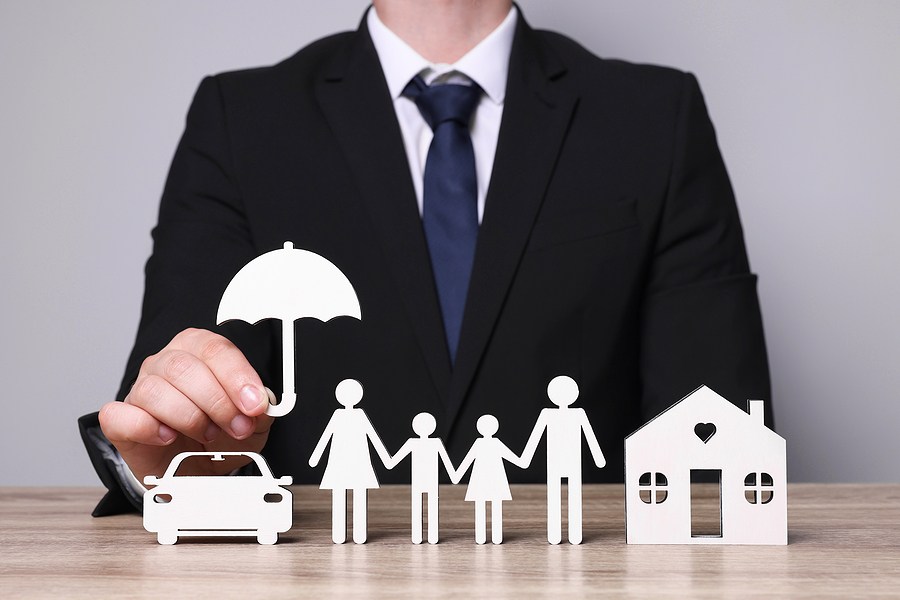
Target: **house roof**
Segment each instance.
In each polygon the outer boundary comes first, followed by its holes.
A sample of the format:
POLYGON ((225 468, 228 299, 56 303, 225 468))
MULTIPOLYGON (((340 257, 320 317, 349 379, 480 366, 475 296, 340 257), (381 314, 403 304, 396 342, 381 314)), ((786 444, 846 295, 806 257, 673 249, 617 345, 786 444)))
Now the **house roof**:
POLYGON ((667 435, 692 434, 700 438, 704 443, 722 431, 729 431, 731 436, 737 431, 758 437, 762 436, 776 438, 783 442, 783 438, 764 425, 761 401, 753 412, 743 410, 705 385, 702 385, 625 438, 627 443, 634 438, 640 438, 646 435, 659 435, 659 429, 663 428, 667 430, 667 435))

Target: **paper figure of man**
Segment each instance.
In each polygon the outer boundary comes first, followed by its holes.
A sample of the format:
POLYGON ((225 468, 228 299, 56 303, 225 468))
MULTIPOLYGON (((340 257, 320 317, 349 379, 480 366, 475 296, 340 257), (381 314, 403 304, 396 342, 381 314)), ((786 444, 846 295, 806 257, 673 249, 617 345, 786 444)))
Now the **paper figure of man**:
POLYGON ((430 413, 422 412, 413 417, 412 426, 413 430, 419 437, 409 439, 386 464, 387 468, 392 469, 408 455, 412 456, 411 482, 412 498, 412 542, 419 545, 423 538, 423 500, 427 495, 428 541, 431 545, 439 542, 439 513, 438 500, 439 496, 438 461, 441 460, 451 479, 455 479, 456 473, 452 463, 441 439, 428 437, 436 430, 436 420, 430 413))
POLYGON ((581 438, 583 433, 597 468, 605 467, 606 462, 584 409, 570 407, 579 396, 578 384, 569 376, 558 376, 549 383, 547 390, 550 401, 558 408, 547 408, 542 410, 522 454, 522 460, 526 466, 530 464, 537 446, 545 430, 547 431, 547 470, 548 540, 552 545, 561 542, 561 480, 566 478, 568 489, 568 538, 570 543, 579 544, 582 540, 582 475, 581 438))

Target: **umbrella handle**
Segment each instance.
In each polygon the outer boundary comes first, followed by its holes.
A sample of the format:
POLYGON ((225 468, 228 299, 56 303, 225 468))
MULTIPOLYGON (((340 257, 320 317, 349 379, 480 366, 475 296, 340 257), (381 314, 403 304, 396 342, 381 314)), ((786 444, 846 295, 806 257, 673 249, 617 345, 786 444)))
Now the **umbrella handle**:
POLYGON ((268 415, 274 417, 279 417, 284 416, 292 410, 296 403, 296 393, 292 392, 284 392, 282 395, 282 400, 278 405, 269 404, 265 412, 268 415))
POLYGON ((294 383, 295 356, 294 321, 290 319, 282 319, 283 335, 283 390, 281 403, 274 405, 270 403, 265 411, 268 416, 279 417, 286 415, 292 410, 296 403, 295 382, 294 383))

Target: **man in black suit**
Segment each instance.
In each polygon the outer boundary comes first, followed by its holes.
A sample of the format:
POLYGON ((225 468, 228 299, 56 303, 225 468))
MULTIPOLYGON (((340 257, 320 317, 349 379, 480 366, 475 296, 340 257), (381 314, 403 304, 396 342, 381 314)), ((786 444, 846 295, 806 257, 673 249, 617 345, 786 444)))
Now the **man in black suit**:
MULTIPOLYGON (((333 409, 335 384, 351 376, 365 385, 361 404, 390 450, 409 437, 411 420, 417 412, 432 412, 451 457, 458 462, 476 437, 475 422, 485 412, 499 417, 499 436, 513 449, 522 448, 541 409, 547 405, 546 384, 557 374, 572 376, 582 389, 578 404, 587 411, 609 465, 603 470, 585 469, 586 481, 622 481, 623 437, 704 382, 738 404, 770 394, 755 276, 750 273, 735 201, 695 77, 674 70, 599 59, 561 35, 532 30, 509 0, 470 2, 377 0, 357 31, 319 40, 277 66, 208 77, 197 92, 166 186, 149 262, 142 321, 118 399, 101 410, 98 423, 117 451, 100 452, 96 418, 81 419, 94 463, 111 492, 99 513, 122 509, 131 476, 119 455, 137 478, 160 473, 178 451, 207 449, 263 451, 276 474, 292 474, 298 484, 322 477, 305 464, 333 409), (480 188, 477 244, 456 352, 448 344, 421 216, 422 132, 396 66, 413 56, 424 61, 422 75, 474 83, 484 90, 471 123, 480 188), (363 320, 297 321, 297 407, 286 417, 267 418, 264 386, 280 381, 280 334, 276 323, 214 325, 217 304, 227 283, 246 262, 289 241, 328 258, 349 277, 361 302, 363 320)), ((544 481, 541 460, 526 472, 510 472, 511 481, 544 481)), ((223 473, 240 465, 219 465, 223 473)))

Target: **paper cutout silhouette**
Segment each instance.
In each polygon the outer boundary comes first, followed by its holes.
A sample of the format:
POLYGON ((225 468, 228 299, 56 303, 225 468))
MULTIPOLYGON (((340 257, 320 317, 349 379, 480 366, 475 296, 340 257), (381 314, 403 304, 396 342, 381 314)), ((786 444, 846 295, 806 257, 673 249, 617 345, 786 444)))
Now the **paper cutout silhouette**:
POLYGON ((585 437, 596 467, 603 468, 606 462, 584 409, 569 407, 578 398, 579 390, 576 382, 568 376, 559 376, 550 381, 547 389, 548 397, 557 407, 542 410, 522 454, 522 459, 526 467, 530 464, 537 446, 545 430, 547 431, 547 504, 548 540, 552 545, 561 542, 561 483, 564 477, 567 481, 568 511, 568 539, 571 544, 580 544, 582 540, 582 433, 585 437))
POLYGON ((764 425, 762 401, 749 400, 749 415, 706 386, 702 386, 626 438, 626 540, 632 544, 787 544, 786 441, 764 425), (718 481, 718 506, 714 499, 706 507, 718 512, 718 529, 713 532, 695 530, 693 517, 700 501, 691 497, 691 482, 699 473, 718 481))
POLYGON ((476 423, 476 429, 482 436, 476 440, 451 479, 456 484, 472 465, 472 472, 466 494, 465 500, 475 502, 475 538, 478 545, 486 542, 486 503, 491 502, 492 540, 493 544, 502 544, 502 501, 512 499, 503 461, 506 460, 521 468, 527 468, 525 462, 516 455, 502 442, 493 436, 499 429, 498 420, 492 415, 482 415, 476 423))
POLYGON ((313 317, 325 321, 342 316, 361 318, 361 310, 355 291, 346 276, 331 262, 315 253, 294 248, 292 242, 285 242, 284 248, 263 254, 245 265, 234 277, 224 292, 218 309, 217 324, 232 320, 241 320, 254 324, 268 318, 281 319, 283 329, 283 386, 282 401, 276 405, 269 404, 266 413, 271 416, 284 416, 291 411, 296 401, 294 374, 295 360, 294 320, 306 317, 313 317))
POLYGON ((419 437, 408 439, 386 465, 389 469, 393 469, 398 463, 408 455, 412 456, 411 482, 412 500, 412 541, 416 544, 422 543, 423 531, 423 500, 427 495, 428 542, 435 545, 439 540, 439 495, 438 460, 442 461, 451 479, 455 478, 456 472, 441 439, 428 437, 436 430, 436 420, 431 414, 423 412, 415 416, 412 422, 412 428, 419 437))
POLYGON ((364 411, 354 407, 363 398, 363 387, 357 380, 347 379, 339 383, 335 391, 336 400, 345 408, 335 410, 315 448, 309 460, 309 466, 314 467, 318 464, 327 445, 331 442, 328 460, 320 489, 331 489, 333 494, 332 511, 332 538, 335 543, 344 543, 346 536, 346 510, 347 490, 353 490, 353 542, 360 544, 367 540, 367 489, 375 489, 379 487, 369 451, 369 442, 373 446, 381 459, 387 465, 390 461, 390 456, 364 411))
POLYGON ((262 456, 248 452, 182 452, 173 459, 162 478, 148 476, 144 478, 144 484, 154 486, 143 495, 143 523, 146 531, 157 532, 159 544, 174 544, 180 536, 256 536, 259 544, 275 544, 279 533, 288 531, 292 524, 292 493, 283 487, 292 483, 290 475, 275 479, 262 456), (226 456, 249 456, 260 470, 261 476, 180 476, 175 473, 184 460, 190 457, 208 457, 212 460, 224 460, 226 456))

